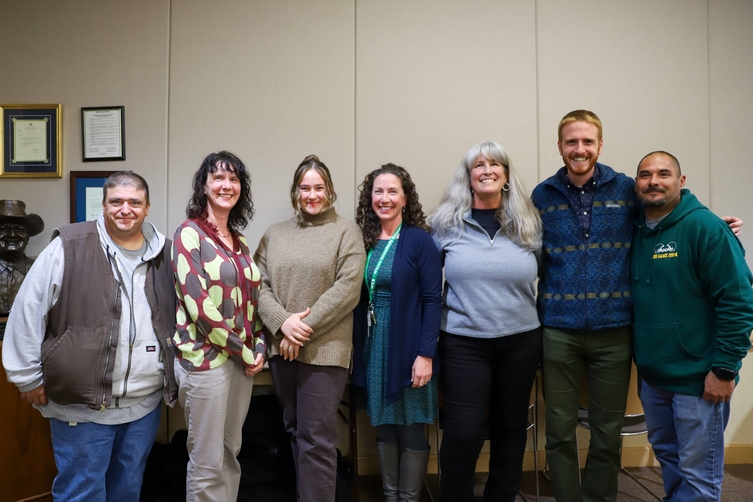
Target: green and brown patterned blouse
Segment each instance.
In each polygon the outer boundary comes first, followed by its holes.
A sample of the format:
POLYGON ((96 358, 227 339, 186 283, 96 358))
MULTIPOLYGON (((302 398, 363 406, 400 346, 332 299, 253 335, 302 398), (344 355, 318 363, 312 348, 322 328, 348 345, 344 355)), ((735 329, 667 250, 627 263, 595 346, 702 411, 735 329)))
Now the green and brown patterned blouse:
POLYGON ((234 235, 234 250, 229 249, 217 236, 212 224, 203 219, 188 219, 175 231, 172 254, 178 301, 177 312, 177 330, 173 340, 180 363, 188 371, 202 371, 218 367, 230 358, 239 365, 250 366, 254 364, 257 353, 266 354, 266 345, 257 311, 260 283, 260 273, 251 256, 244 235, 234 235))

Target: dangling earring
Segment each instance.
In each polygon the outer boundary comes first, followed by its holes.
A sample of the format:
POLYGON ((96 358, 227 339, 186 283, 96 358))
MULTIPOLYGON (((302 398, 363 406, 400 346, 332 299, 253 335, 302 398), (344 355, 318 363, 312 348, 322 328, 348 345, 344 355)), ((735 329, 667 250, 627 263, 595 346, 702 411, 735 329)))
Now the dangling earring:
POLYGON ((474 191, 472 187, 468 187, 470 188, 470 192, 472 196, 474 193, 474 191))
POLYGON ((502 191, 505 192, 509 192, 510 188, 509 184, 506 182, 505 182, 502 188, 502 191))
POLYGON ((406 206, 403 206, 402 211, 402 213, 405 213, 406 209, 406 206))

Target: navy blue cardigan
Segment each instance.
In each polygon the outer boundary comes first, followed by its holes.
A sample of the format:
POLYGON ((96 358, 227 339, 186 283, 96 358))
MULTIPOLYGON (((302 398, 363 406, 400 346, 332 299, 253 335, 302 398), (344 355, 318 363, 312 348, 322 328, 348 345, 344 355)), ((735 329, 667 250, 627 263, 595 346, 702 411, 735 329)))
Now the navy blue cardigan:
MULTIPOLYGON (((440 256, 435 243, 428 233, 419 228, 403 225, 397 244, 392 270, 391 283, 390 318, 387 369, 387 400, 389 404, 396 401, 402 388, 411 386, 412 365, 418 355, 433 359, 433 376, 438 374, 437 344, 440 328, 442 305, 442 269, 440 256)), ((366 362, 364 358, 364 350, 367 333, 368 290, 364 281, 359 303, 354 312, 354 329, 353 333, 354 355, 352 380, 357 386, 366 387, 366 362)))

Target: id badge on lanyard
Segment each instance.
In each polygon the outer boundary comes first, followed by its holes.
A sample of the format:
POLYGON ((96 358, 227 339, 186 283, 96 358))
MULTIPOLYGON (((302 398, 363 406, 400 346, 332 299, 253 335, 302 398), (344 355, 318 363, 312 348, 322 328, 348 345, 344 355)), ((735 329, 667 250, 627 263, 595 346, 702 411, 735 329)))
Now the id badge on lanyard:
POLYGON ((372 302, 369 302, 367 313, 367 336, 371 336, 373 332, 374 327, 376 323, 376 317, 374 308, 372 302))
POLYGON ((400 232, 402 225, 402 221, 390 238, 388 243, 381 255, 378 261, 370 280, 367 276, 368 267, 373 252, 373 248, 369 250, 364 272, 364 278, 369 286, 369 305, 367 311, 367 336, 371 335, 376 324, 376 319, 375 310, 373 304, 373 298, 377 274, 382 263, 394 241, 399 237, 400 232))

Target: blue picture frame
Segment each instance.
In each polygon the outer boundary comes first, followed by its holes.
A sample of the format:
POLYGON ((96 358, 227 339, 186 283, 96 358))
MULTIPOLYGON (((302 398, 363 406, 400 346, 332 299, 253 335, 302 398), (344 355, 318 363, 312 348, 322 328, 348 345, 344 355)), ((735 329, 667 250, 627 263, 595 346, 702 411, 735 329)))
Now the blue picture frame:
MULTIPOLYGON (((90 201, 89 206, 96 205, 92 202, 97 200, 101 202, 102 187, 109 176, 118 171, 70 171, 70 223, 82 222, 92 218, 93 214, 87 214, 87 201, 90 201)), ((101 204, 97 213, 101 212, 101 204)))

